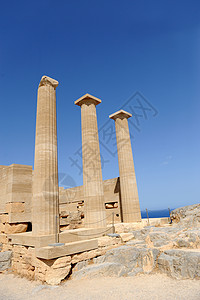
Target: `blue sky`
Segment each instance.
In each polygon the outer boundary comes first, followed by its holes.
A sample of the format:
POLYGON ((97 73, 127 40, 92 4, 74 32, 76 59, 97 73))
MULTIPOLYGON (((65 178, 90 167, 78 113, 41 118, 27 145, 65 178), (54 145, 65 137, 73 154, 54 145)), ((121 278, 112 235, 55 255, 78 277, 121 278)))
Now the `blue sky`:
MULTIPOLYGON (((154 115, 153 110, 149 111, 146 120, 140 109, 139 132, 134 126, 130 126, 131 133, 134 137, 132 143, 141 208, 158 209, 181 206, 199 202, 200 141, 198 137, 200 126, 199 114, 200 108, 200 2, 195 0, 185 1, 174 0, 150 1, 139 0, 125 1, 112 0, 89 1, 1 1, 0 18, 0 90, 1 94, 0 127, 0 164, 7 165, 14 163, 33 165, 34 157, 34 147, 37 88, 42 75, 47 75, 57 79, 60 83, 57 89, 58 142, 60 180, 65 186, 82 185, 82 176, 76 166, 72 166, 71 159, 77 159, 80 166, 81 160, 77 153, 81 145, 81 137, 80 108, 74 105, 74 101, 87 92, 103 100, 97 109, 99 128, 107 126, 108 116, 122 107, 131 98, 138 91, 141 104, 143 96, 158 113, 154 115)), ((104 180, 119 176, 117 156, 113 154, 116 150, 115 140, 105 140, 101 138, 101 154, 104 161, 102 168, 104 180)), ((138 106, 130 102, 129 109, 138 106)), ((114 125, 110 119, 109 127, 114 125)), ((134 115, 131 121, 136 122, 134 115)))

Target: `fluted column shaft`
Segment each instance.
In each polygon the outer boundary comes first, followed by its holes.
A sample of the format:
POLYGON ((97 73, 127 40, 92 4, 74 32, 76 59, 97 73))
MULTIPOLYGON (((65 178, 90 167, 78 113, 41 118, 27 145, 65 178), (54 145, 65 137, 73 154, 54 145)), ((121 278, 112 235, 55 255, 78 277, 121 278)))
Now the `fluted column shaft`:
POLYGON ((141 215, 139 201, 137 186, 134 165, 130 136, 127 118, 131 116, 129 113, 128 115, 121 113, 115 115, 113 118, 115 121, 116 137, 117 141, 118 159, 120 179, 121 200, 122 216, 123 222, 136 222, 141 221, 141 215))
POLYGON ((106 226, 106 217, 104 200, 104 196, 102 174, 100 153, 98 131, 97 125, 96 106, 98 103, 88 96, 85 99, 77 104, 78 99, 76 102, 77 105, 81 106, 81 113, 82 135, 82 152, 83 174, 84 203, 84 211, 85 227, 89 227, 98 228, 106 226))
POLYGON ((58 219, 56 220, 58 216, 58 173, 57 150, 57 135, 56 112, 56 89, 58 82, 48 77, 43 76, 38 89, 37 110, 36 128, 35 149, 34 175, 33 178, 33 190, 32 213, 32 230, 34 235, 50 235, 55 234, 58 229, 58 219))

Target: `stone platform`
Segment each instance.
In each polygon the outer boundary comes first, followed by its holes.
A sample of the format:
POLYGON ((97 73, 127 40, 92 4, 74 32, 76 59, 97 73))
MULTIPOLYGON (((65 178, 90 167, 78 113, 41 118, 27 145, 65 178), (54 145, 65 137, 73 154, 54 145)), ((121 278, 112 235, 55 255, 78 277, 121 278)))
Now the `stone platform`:
MULTIPOLYGON (((87 240, 94 239, 112 232, 113 229, 112 226, 108 226, 110 227, 94 228, 86 228, 67 230, 60 233, 59 233, 58 237, 58 241, 65 244, 70 243, 87 240)), ((50 244, 56 243, 56 235, 51 235, 35 236, 30 232, 24 232, 26 233, 22 233, 12 234, 8 235, 8 240, 9 238, 11 244, 12 244, 35 247, 35 248, 39 248, 47 246, 50 244)))

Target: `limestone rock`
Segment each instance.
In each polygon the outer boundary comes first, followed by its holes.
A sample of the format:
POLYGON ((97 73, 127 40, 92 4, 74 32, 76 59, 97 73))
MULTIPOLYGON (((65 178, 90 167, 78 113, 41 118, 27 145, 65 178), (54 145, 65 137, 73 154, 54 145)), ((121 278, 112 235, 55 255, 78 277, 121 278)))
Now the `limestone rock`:
MULTIPOLYGON (((105 264, 106 271, 109 265, 109 268, 114 267, 114 271, 117 265, 117 270, 114 276, 127 276, 130 272, 134 272, 135 268, 142 268, 143 272, 148 273, 152 271, 156 265, 156 260, 159 254, 159 250, 155 249, 150 249, 142 247, 137 248, 130 246, 123 246, 107 251, 105 255, 94 258, 92 262, 100 268, 91 267, 94 265, 88 265, 87 261, 81 264, 81 263, 77 264, 73 272, 74 275, 78 271, 81 275, 81 279, 84 275, 84 277, 90 276, 91 272, 93 273, 93 269, 96 277, 98 269, 100 277, 104 269, 103 265, 105 264), (82 272, 82 268, 84 271, 82 272), (86 273, 89 272, 89 274, 86 273)), ((72 276, 76 278, 76 275, 72 276)), ((77 277, 79 278, 79 274, 77 277)))
POLYGON ((164 273, 174 278, 180 279, 184 279, 191 278, 189 279, 199 278, 200 276, 200 253, 199 251, 189 250, 184 250, 174 249, 172 250, 167 250, 159 256, 157 263, 159 270, 164 273))
POLYGON ((45 277, 45 281, 49 284, 52 285, 56 285, 60 283, 64 278, 66 278, 69 273, 71 269, 71 264, 67 266, 62 268, 54 269, 52 268, 48 270, 45 277))
POLYGON ((176 209, 171 212, 171 218, 173 222, 178 222, 190 224, 199 224, 200 222, 200 204, 194 204, 196 205, 192 205, 183 207, 176 209))
POLYGON ((72 259, 72 264, 73 264, 83 261, 89 260, 98 256, 102 254, 102 252, 100 250, 97 249, 89 251, 74 255, 72 259))
POLYGON ((7 251, 3 252, 0 252, 0 272, 1 272, 7 269, 11 266, 11 263, 12 251, 7 251))
POLYGON ((121 264, 115 263, 111 263, 107 262, 105 263, 98 264, 92 265, 90 265, 77 271, 78 272, 73 273, 72 278, 75 279, 91 278, 100 277, 120 277, 123 273, 123 267, 121 264))
POLYGON ((120 235, 122 242, 127 242, 134 238, 134 235, 131 233, 121 233, 120 235))
POLYGON ((98 239, 98 247, 102 247, 114 245, 119 242, 116 240, 118 239, 110 237, 106 236, 104 236, 99 238, 98 239))
POLYGON ((71 256, 67 256, 65 257, 61 257, 55 260, 55 261, 52 266, 53 269, 63 268, 68 266, 70 264, 71 260, 71 256))

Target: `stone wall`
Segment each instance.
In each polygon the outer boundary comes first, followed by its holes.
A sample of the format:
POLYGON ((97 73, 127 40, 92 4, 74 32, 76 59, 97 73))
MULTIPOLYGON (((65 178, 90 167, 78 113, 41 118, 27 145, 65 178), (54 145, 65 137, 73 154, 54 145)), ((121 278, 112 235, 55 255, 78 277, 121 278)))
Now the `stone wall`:
MULTIPOLYGON (((31 166, 13 164, 9 166, 0 166, 0 213, 1 215, 5 214, 6 222, 13 224, 31 222, 31 212, 32 190, 32 180, 33 172, 31 166)), ((65 189, 62 187, 59 188, 59 206, 61 230, 78 228, 83 227, 84 209, 84 205, 83 186, 73 187, 74 188, 65 189)), ((114 217, 114 222, 116 223, 121 221, 120 201, 120 186, 119 177, 111 179, 104 180, 103 183, 107 225, 112 222, 114 217)))
MULTIPOLYGON (((0 214, 0 243, 2 251, 6 251, 11 249, 11 247, 9 244, 8 238, 8 234, 10 234, 26 232, 28 228, 28 223, 9 223, 9 215, 8 213, 6 214, 0 214)), ((9 204, 10 206, 10 203, 9 204)))
POLYGON ((61 258, 46 260, 37 258, 35 254, 35 249, 32 247, 28 247, 19 245, 15 245, 11 246, 12 254, 12 259, 11 270, 16 274, 27 278, 31 280, 38 280, 52 285, 59 284, 62 280, 66 278, 70 275, 72 270, 76 264, 84 261, 92 259, 101 255, 105 254, 106 250, 117 246, 121 243, 121 239, 117 238, 101 237, 98 243, 99 245, 98 249, 84 252, 78 254, 60 257, 61 258))
POLYGON ((27 222, 31 222, 31 210, 32 188, 32 167, 24 165, 13 164, 9 166, 1 166, 0 169, 0 213, 3 214, 3 213, 8 214, 8 218, 7 222, 12 223, 27 222))
MULTIPOLYGON (((84 216, 84 205, 83 186, 73 187, 74 188, 65 189, 62 187, 59 188, 59 200, 60 206, 59 204, 61 219, 60 218, 61 229, 63 225, 65 229, 69 226, 69 228, 78 228, 82 226, 82 220, 84 216)), ((119 177, 111 179, 105 180, 103 182, 104 194, 104 198, 106 213, 107 224, 112 223, 114 216, 114 222, 121 222, 120 199, 120 186, 119 177)))

